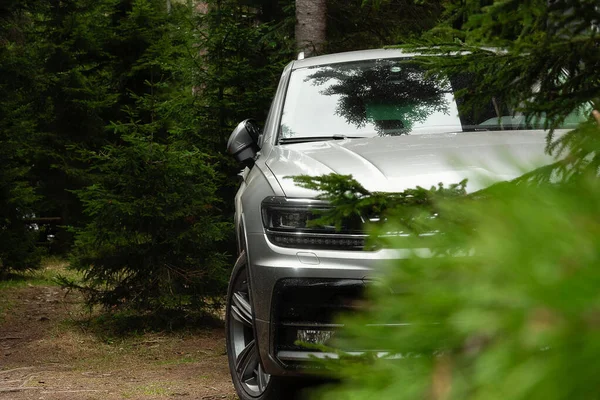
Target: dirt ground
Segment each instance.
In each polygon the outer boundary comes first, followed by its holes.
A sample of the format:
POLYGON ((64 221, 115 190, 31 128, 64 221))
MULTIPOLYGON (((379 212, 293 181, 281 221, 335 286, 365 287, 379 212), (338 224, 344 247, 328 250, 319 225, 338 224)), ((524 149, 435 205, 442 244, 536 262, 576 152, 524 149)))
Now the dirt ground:
POLYGON ((113 338, 100 335, 77 322, 86 317, 79 294, 67 292, 58 286, 26 283, 22 286, 0 288, 0 399, 22 400, 27 399, 46 400, 103 399, 236 399, 227 366, 223 327, 219 325, 176 333, 145 333, 113 338))

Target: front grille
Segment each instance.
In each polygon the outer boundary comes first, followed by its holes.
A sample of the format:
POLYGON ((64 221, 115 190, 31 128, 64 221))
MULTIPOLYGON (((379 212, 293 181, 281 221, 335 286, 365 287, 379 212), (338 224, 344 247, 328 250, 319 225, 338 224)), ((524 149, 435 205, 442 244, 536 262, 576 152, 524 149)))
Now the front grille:
MULTIPOLYGON (((359 279, 301 279, 291 278, 278 281, 273 296, 272 325, 274 342, 274 355, 282 351, 306 351, 306 348, 295 343, 299 337, 299 330, 301 337, 327 338, 342 326, 337 323, 336 317, 342 313, 355 312, 360 308, 360 303, 364 296, 365 282, 359 279)), ((283 361, 281 362, 288 367, 292 368, 295 366, 283 361)))

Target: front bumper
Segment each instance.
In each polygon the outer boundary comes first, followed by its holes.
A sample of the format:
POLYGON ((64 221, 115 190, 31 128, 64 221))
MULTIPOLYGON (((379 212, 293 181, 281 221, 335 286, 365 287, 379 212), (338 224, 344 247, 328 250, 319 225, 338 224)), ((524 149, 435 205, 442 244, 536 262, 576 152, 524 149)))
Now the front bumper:
POLYGON ((309 352, 290 347, 289 332, 285 333, 286 329, 312 326, 327 329, 331 321, 329 311, 351 309, 353 298, 359 297, 367 281, 377 275, 377 266, 388 260, 399 260, 408 258, 415 250, 383 249, 375 251, 309 250, 279 247, 271 244, 264 233, 249 233, 246 238, 250 280, 255 317, 255 324, 257 343, 265 371, 273 375, 295 375, 299 373, 298 361, 308 359, 309 352), (295 296, 299 306, 292 312, 295 296), (327 295, 328 286, 331 290, 331 296, 327 295), (319 303, 323 307, 315 308, 319 303))

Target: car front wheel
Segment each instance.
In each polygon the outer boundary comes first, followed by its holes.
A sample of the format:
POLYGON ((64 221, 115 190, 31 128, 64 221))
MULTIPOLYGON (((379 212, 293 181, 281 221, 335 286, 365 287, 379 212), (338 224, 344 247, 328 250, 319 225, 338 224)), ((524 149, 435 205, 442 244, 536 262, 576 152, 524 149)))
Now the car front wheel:
POLYGON ((233 270, 228 290, 226 314, 226 336, 228 360, 233 383, 240 400, 271 400, 283 398, 290 387, 284 384, 283 378, 271 376, 264 371, 260 358, 256 341, 252 303, 248 274, 247 259, 245 252, 242 252, 239 257, 233 270))

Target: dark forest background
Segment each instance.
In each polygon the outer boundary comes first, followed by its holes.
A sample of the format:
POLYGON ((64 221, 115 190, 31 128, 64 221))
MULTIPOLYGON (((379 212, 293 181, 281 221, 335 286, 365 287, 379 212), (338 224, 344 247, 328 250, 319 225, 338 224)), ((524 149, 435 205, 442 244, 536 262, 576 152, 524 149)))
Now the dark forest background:
POLYGON ((239 121, 249 118, 264 120, 282 68, 302 50, 309 55, 395 45, 432 53, 419 60, 431 73, 469 73, 476 78, 468 92, 472 107, 498 93, 530 118, 543 118, 548 134, 547 151, 557 157, 556 163, 478 193, 465 194, 464 182, 448 187, 416 188, 397 194, 370 193, 350 177, 337 176, 297 178, 299 183, 322 191, 336 207, 330 223, 356 212, 377 210, 388 223, 371 233, 408 231, 410 238, 392 237, 382 244, 396 249, 427 247, 435 257, 412 256, 381 267, 383 286, 370 288, 367 311, 343 320, 347 329, 338 344, 343 348, 390 351, 403 360, 341 354, 343 360, 323 366, 341 383, 320 393, 321 398, 358 399, 465 399, 563 399, 600 397, 596 368, 600 339, 600 251, 600 129, 593 118, 559 138, 553 132, 572 111, 589 112, 600 105, 600 8, 595 0, 209 0, 202 2, 166 0, 3 0, 0 7, 0 280, 39 268, 43 256, 66 257, 81 279, 61 278, 64 286, 82 291, 89 305, 100 305, 110 312, 126 309, 138 313, 183 311, 186 316, 221 307, 235 252, 232 218, 239 166, 224 152, 228 136, 239 121), (406 327, 390 331, 384 324, 410 320, 406 327), (423 232, 443 232, 426 243, 420 239, 423 232))
MULTIPOLYGON (((150 0, 8 0, 0 6, 0 154, 0 272, 6 274, 38 267, 43 254, 69 256, 72 267, 84 272, 85 282, 79 285, 92 303, 148 309, 206 305, 206 299, 223 294, 235 249, 232 228, 233 201, 239 168, 225 153, 226 142, 233 127, 244 118, 264 119, 282 69, 295 55, 295 1, 210 0, 205 2, 150 0)), ((327 41, 318 45, 320 53, 375 47, 400 42, 434 26, 443 10, 439 2, 394 1, 382 4, 332 0, 326 4, 327 41)))
POLYGON ((5 0, 0 7, 0 273, 4 276, 39 267, 43 255, 68 256, 71 267, 83 273, 83 282, 63 281, 64 285, 82 290, 90 304, 148 310, 183 308, 197 310, 219 305, 235 255, 232 215, 239 168, 224 151, 231 128, 247 117, 264 120, 282 68, 300 51, 317 54, 395 45, 431 48, 438 54, 468 50, 464 57, 429 57, 422 63, 433 72, 469 72, 478 77, 469 97, 474 101, 488 101, 491 94, 500 92, 529 115, 543 116, 549 131, 548 151, 573 150, 568 165, 596 165, 592 138, 574 133, 561 143, 552 141, 552 131, 568 114, 584 105, 591 109, 599 97, 598 6, 593 1, 389 0, 278 0, 210 0, 201 2, 166 0, 5 0), (306 42, 305 30, 314 32, 306 42), (504 49, 500 55, 488 48, 504 49))

